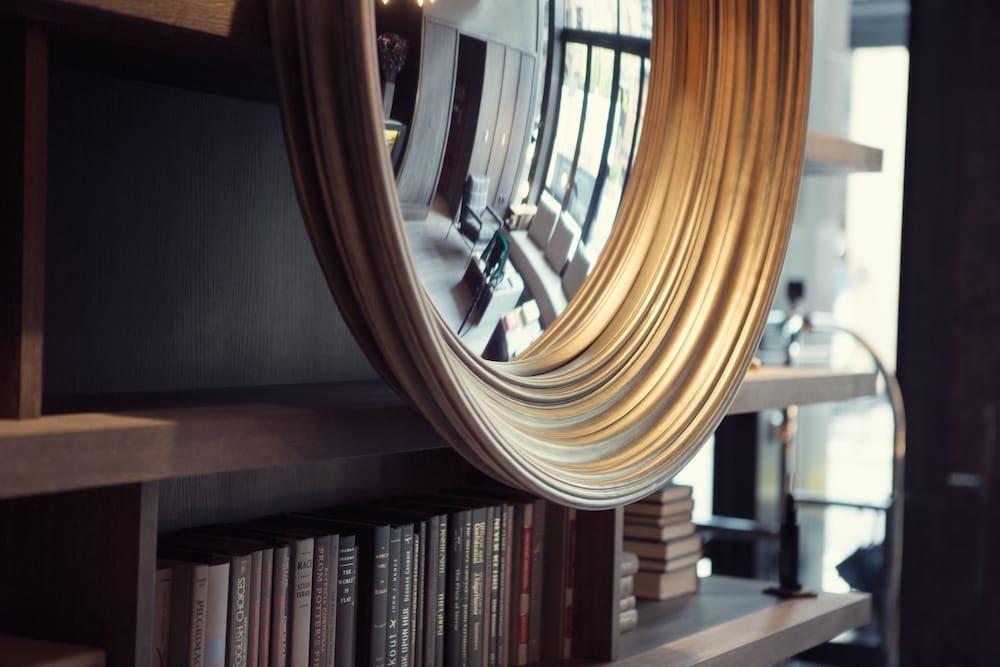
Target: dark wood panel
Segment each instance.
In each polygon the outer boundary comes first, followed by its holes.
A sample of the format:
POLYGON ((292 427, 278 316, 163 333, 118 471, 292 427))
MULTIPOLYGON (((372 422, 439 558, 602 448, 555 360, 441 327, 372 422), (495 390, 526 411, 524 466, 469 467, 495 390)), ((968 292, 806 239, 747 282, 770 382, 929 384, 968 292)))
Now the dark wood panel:
POLYGON ((399 197, 407 217, 425 217, 437 186, 450 122, 458 48, 458 31, 430 20, 425 20, 424 36, 421 55, 419 91, 406 150, 397 179, 399 197))
POLYGON ((441 437, 421 416, 382 389, 363 383, 349 383, 345 386, 275 389, 271 397, 236 405, 214 404, 179 408, 113 413, 75 413, 25 421, 0 420, 0 444, 5 463, 0 468, 0 498, 211 473, 318 462, 364 456, 447 448, 441 437))
POLYGON ((307 510, 341 503, 362 501, 413 492, 433 491, 460 485, 472 469, 451 448, 437 451, 365 456, 341 461, 168 480, 160 483, 160 533, 203 524, 244 520, 277 512, 307 510))
POLYGON ((512 139, 512 133, 515 110, 522 101, 518 99, 518 83, 520 75, 521 54, 515 49, 507 47, 504 57, 503 76, 497 108, 496 119, 486 173, 490 176, 490 185, 488 201, 502 209, 506 202, 507 196, 503 197, 501 202, 497 202, 497 195, 500 190, 501 180, 512 139))
POLYGON ((607 661, 617 659, 619 642, 619 602, 621 587, 620 563, 623 523, 623 509, 618 508, 605 511, 578 511, 576 523, 577 536, 576 571, 577 592, 574 596, 574 632, 572 655, 577 658, 607 661))
POLYGON ((45 245, 45 199, 48 73, 48 48, 45 34, 14 22, 0 23, 0 83, 5 93, 0 99, 0 418, 27 418, 39 416, 41 412, 45 245))
POLYGON ((0 503, 0 533, 5 548, 0 549, 0 626, 4 631, 35 638, 97 646, 107 650, 109 667, 127 667, 150 664, 156 540, 157 492, 155 485, 132 485, 62 494, 0 503))
POLYGON ((47 398, 121 392, 368 379, 375 377, 334 304, 304 228, 289 170, 279 114, 275 106, 109 77, 95 73, 52 68, 51 89, 48 249, 45 386, 47 398))
POLYGON ((532 55, 521 53, 520 68, 516 92, 516 102, 509 142, 508 152, 499 181, 497 197, 493 205, 500 211, 516 199, 517 189, 524 178, 526 166, 524 162, 525 152, 530 137, 531 123, 535 114, 535 95, 537 87, 536 60, 532 55))

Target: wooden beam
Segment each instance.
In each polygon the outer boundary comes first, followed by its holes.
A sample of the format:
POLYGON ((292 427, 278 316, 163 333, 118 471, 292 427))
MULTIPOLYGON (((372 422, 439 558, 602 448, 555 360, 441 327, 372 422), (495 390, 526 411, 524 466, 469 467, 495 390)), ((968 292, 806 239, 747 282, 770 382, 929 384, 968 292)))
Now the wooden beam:
POLYGON ((158 490, 156 484, 137 484, 18 500, 0 504, 0 531, 11 547, 0 550, 0 622, 5 631, 28 637, 103 647, 107 652, 109 665, 150 665, 151 655, 158 490))
POLYGON ((48 49, 46 36, 40 30, 18 23, 0 24, 0 82, 6 94, 0 99, 0 249, 0 417, 13 418, 37 417, 41 414, 43 321, 47 124, 48 49))
POLYGON ((576 523, 576 553, 575 570, 576 591, 574 605, 573 657, 591 660, 612 661, 618 657, 619 637, 619 602, 621 590, 621 578, 620 567, 623 524, 623 508, 602 511, 578 511, 576 523))

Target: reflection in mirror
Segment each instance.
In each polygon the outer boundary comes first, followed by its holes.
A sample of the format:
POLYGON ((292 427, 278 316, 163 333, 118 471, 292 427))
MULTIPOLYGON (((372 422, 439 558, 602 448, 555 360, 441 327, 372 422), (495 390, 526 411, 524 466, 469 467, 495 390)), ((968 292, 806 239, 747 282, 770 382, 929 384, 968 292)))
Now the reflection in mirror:
POLYGON ((475 354, 506 362, 524 351, 559 315, 580 288, 610 236, 638 145, 648 79, 652 13, 651 0, 441 0, 421 5, 414 0, 378 1, 376 17, 386 130, 407 237, 417 272, 442 318, 475 354))

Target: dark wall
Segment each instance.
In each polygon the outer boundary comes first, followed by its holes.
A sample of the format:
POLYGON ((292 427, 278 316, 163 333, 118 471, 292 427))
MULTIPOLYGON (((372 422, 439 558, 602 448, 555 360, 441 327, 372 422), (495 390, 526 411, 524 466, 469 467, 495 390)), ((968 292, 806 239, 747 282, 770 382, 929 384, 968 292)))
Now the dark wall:
POLYGON ((302 223, 288 165, 278 107, 54 67, 51 77, 44 395, 49 398, 99 393, 370 379, 375 375, 344 324, 328 290, 302 223))
POLYGON ((906 400, 908 437, 901 618, 903 665, 996 665, 996 642, 1000 634, 1000 423, 1000 177, 1000 88, 997 77, 1000 55, 1000 4, 992 0, 955 1, 913 0, 910 38, 911 72, 904 200, 898 371, 906 400))

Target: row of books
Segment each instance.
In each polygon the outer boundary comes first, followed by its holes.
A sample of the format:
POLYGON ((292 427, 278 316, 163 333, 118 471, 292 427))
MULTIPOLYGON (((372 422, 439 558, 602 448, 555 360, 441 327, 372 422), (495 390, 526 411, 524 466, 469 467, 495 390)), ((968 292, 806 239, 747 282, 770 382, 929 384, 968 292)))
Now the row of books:
POLYGON ((636 554, 638 563, 634 587, 636 597, 662 600, 696 592, 699 587, 696 566, 702 555, 702 537, 696 533, 692 519, 693 503, 691 486, 668 484, 663 489, 625 508, 624 539, 623 550, 636 554))
POLYGON ((363 504, 333 507, 306 513, 285 513, 242 523, 202 526, 162 537, 157 572, 154 665, 216 667, 496 667, 525 665, 547 657, 568 658, 572 629, 575 512, 508 489, 484 487, 430 495, 415 495, 363 504))

